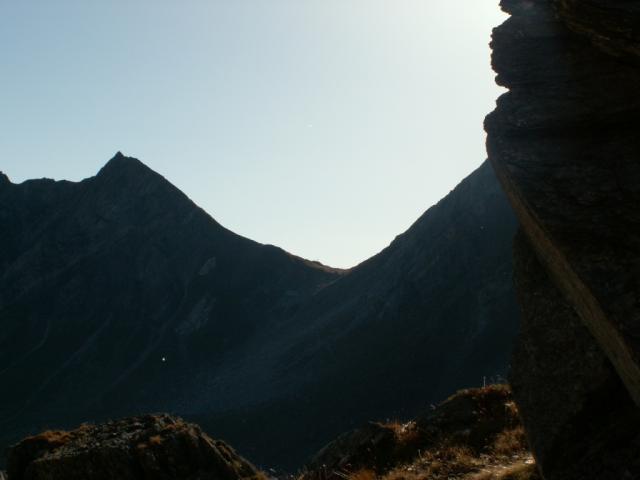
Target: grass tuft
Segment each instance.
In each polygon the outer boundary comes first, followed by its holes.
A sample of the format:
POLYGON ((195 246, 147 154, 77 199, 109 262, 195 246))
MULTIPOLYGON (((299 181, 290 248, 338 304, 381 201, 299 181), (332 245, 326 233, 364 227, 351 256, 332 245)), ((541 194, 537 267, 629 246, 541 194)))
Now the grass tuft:
POLYGON ((377 476, 373 470, 369 469, 361 469, 347 476, 348 480, 376 480, 377 476))
POLYGON ((49 446, 56 447, 64 445, 73 438, 72 434, 70 432, 57 430, 49 430, 27 438, 27 441, 43 442, 49 445, 49 446))
POLYGON ((493 447, 493 451, 496 455, 509 456, 526 451, 528 447, 524 429, 521 425, 517 427, 503 431, 495 439, 493 447))

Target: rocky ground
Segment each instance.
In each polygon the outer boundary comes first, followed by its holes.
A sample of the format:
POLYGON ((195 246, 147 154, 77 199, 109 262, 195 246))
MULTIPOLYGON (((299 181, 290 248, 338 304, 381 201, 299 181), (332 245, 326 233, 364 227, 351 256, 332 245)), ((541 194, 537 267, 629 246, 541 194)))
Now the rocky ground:
MULTIPOLYGON (((288 480, 433 480, 456 479, 479 480, 538 480, 534 462, 528 450, 519 416, 508 387, 499 385, 461 391, 411 422, 370 423, 361 428, 344 434, 326 446, 309 461, 302 472, 288 480)), ((85 424, 72 431, 47 431, 25 439, 9 450, 8 475, 11 480, 145 480, 149 479, 166 480, 266 480, 267 476, 240 456, 224 442, 212 439, 197 426, 165 414, 127 418, 98 425, 85 424)))
POLYGON ((168 415, 148 415, 120 420, 98 425, 83 425, 72 431, 48 431, 25 439, 10 450, 8 462, 8 475, 11 480, 117 480, 152 480, 172 479, 195 480, 257 480, 265 478, 256 468, 238 455, 224 442, 212 439, 197 426, 168 415))
POLYGON ((343 435, 320 451, 309 463, 299 480, 372 480, 376 479, 393 480, 432 480, 457 479, 480 480, 503 479, 537 479, 536 466, 528 450, 524 433, 510 390, 505 386, 491 386, 486 388, 462 390, 426 414, 409 423, 371 423, 362 428, 343 435))

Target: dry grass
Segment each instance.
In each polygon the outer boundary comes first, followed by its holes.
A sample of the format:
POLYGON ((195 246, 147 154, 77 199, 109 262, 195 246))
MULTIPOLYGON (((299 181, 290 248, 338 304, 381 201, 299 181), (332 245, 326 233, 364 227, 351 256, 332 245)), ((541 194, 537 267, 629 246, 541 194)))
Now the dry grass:
POLYGON ((506 470, 499 478, 501 480, 539 480, 540 478, 536 466, 533 464, 526 464, 524 465, 518 465, 506 470))
POLYGON ((168 432, 181 430, 187 428, 188 428, 188 426, 184 421, 180 420, 176 421, 176 422, 165 425, 162 430, 164 432, 168 432))
POLYGON ((479 459, 473 455, 469 449, 459 446, 449 446, 433 451, 428 451, 421 455, 414 463, 396 468, 392 470, 383 477, 386 480, 421 480, 425 479, 434 480, 443 480, 453 476, 458 476, 477 471, 481 465, 479 459))
POLYGON ((475 476, 471 480, 540 480, 540 477, 534 464, 521 463, 496 471, 484 472, 475 476))
MULTIPOLYGON (((537 480, 535 466, 523 463, 528 454, 525 433, 521 425, 503 431, 497 436, 492 444, 488 445, 484 453, 480 455, 472 449, 451 438, 441 441, 438 446, 421 452, 410 462, 400 465, 385 473, 377 474, 374 470, 365 468, 346 476, 350 480, 445 480, 451 478, 463 478, 477 480, 537 480)), ((398 444, 414 447, 420 444, 420 433, 413 423, 403 424, 398 422, 384 424, 395 432, 398 444)))
POLYGON ((515 428, 503 431, 497 436, 493 446, 493 451, 496 455, 509 456, 526 451, 528 447, 524 429, 521 425, 515 428))
POLYGON ((517 408, 511 397, 508 387, 499 385, 478 389, 470 389, 459 392, 437 407, 435 412, 411 422, 393 421, 378 425, 385 429, 382 434, 394 433, 390 441, 388 435, 384 442, 364 454, 357 449, 353 454, 347 445, 344 457, 335 456, 342 462, 334 465, 322 465, 321 469, 305 473, 299 480, 448 480, 453 478, 463 480, 539 480, 535 466, 529 464, 531 460, 523 427, 520 423, 517 408))
POLYGON ((74 437, 71 432, 56 430, 49 430, 27 438, 26 441, 42 442, 46 443, 51 446, 57 447, 65 444, 74 437))
POLYGON ((347 479, 352 480, 375 480, 377 477, 376 473, 373 470, 369 469, 363 469, 348 475, 347 479))
POLYGON ((395 438, 396 449, 398 454, 414 452, 419 448, 423 440, 421 432, 415 422, 409 422, 391 421, 380 425, 393 431, 395 438))

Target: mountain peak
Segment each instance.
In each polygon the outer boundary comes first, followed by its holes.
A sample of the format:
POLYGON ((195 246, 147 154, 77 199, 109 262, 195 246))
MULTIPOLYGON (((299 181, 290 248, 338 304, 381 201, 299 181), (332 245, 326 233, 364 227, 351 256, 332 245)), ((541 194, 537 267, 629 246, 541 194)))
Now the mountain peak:
POLYGON ((9 178, 4 172, 0 171, 0 185, 4 185, 12 183, 11 182, 9 178))
POLYGON ((147 168, 141 161, 136 158, 132 157, 125 156, 121 151, 117 151, 115 155, 109 160, 101 170, 116 168, 120 169, 123 168, 129 168, 132 166, 141 166, 147 168))
POLYGON ((159 175, 136 158, 125 156, 122 152, 118 151, 100 170, 97 175, 97 177, 128 177, 126 178, 146 176, 150 174, 159 175))

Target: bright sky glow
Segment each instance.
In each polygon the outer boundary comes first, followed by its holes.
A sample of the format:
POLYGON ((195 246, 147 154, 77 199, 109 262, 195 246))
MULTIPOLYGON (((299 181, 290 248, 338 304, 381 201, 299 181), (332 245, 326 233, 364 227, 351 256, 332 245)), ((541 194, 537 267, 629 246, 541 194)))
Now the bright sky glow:
POLYGON ((0 167, 14 182, 43 177, 77 180, 93 175, 117 150, 139 159, 166 177, 227 228, 260 242, 275 244, 295 254, 335 266, 349 267, 380 251, 485 159, 482 120, 501 91, 493 84, 488 45, 491 28, 504 20, 495 0, 159 0, 114 0, 0 1, 0 167))

